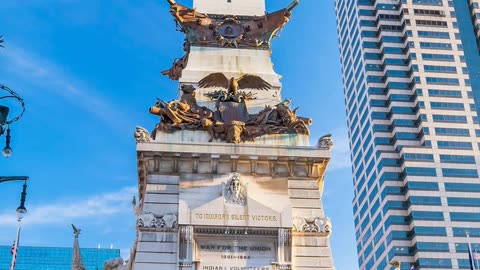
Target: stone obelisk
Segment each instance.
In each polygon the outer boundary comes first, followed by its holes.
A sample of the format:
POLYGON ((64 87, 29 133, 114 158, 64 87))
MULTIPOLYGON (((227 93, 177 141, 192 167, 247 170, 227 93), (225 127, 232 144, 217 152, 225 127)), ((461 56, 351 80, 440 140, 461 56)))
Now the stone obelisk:
POLYGON ((264 0, 194 0, 193 7, 184 6, 173 0, 167 0, 178 28, 185 34, 184 56, 175 60, 171 68, 161 73, 179 82, 179 98, 173 101, 158 100, 149 110, 161 119, 151 132, 138 126, 135 132, 137 143, 139 203, 134 205, 137 221, 137 238, 133 246, 130 264, 134 270, 173 269, 215 270, 334 269, 329 242, 331 222, 324 214, 322 205, 323 181, 333 144, 329 136, 322 137, 314 147, 309 145, 309 129, 312 119, 296 115, 298 110, 290 108, 291 100, 281 100, 281 76, 274 71, 271 59, 271 41, 290 19, 299 0, 294 1, 283 9, 267 14, 264 0))
POLYGON ((80 234, 81 229, 77 229, 72 223, 72 226, 75 238, 74 239, 73 251, 72 256, 72 270, 85 270, 86 268, 84 267, 82 257, 81 257, 79 244, 78 237, 80 234))

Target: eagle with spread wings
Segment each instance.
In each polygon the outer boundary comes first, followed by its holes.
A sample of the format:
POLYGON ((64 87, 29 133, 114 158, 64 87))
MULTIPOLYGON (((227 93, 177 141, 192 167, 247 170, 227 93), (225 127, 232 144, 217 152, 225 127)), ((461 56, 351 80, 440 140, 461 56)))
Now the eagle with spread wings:
POLYGON ((238 79, 233 77, 229 79, 222 73, 213 73, 200 80, 198 84, 200 88, 218 87, 222 87, 227 89, 227 95, 238 95, 238 90, 243 89, 250 89, 267 90, 271 89, 271 85, 260 77, 255 75, 247 74, 244 75, 238 79))

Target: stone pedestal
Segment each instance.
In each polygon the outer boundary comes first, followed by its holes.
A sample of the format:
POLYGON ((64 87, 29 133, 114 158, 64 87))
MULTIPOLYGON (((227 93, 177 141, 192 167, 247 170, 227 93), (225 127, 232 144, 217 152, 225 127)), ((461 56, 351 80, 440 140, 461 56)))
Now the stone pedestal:
POLYGON ((332 225, 324 216, 321 200, 324 173, 329 159, 329 150, 310 147, 271 145, 178 142, 174 143, 151 142, 137 144, 138 156, 140 200, 137 222, 139 236, 134 265, 134 270, 165 269, 333 269, 328 238, 332 225))

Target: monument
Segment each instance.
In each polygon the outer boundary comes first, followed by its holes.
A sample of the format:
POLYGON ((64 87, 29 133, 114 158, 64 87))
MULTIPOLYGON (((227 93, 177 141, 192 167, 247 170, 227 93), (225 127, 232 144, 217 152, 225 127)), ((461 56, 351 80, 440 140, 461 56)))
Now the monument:
POLYGON ((151 132, 138 126, 134 134, 137 142, 139 202, 133 201, 137 222, 137 238, 132 247, 128 268, 136 270, 172 269, 199 270, 217 270, 334 269, 329 242, 332 227, 329 219, 325 217, 322 205, 323 181, 333 143, 329 135, 321 138, 316 146, 309 146, 309 127, 312 123, 311 119, 297 115, 298 108, 290 108, 290 100, 282 100, 280 76, 274 72, 270 56, 270 42, 291 18, 294 8, 300 3, 296 0, 284 9, 270 13, 265 12, 265 0, 194 0, 192 9, 172 0, 167 0, 178 30, 185 34, 184 56, 175 60, 172 67, 162 73, 171 79, 179 81, 179 99, 171 101, 158 100, 150 109, 150 113, 161 119, 151 132))

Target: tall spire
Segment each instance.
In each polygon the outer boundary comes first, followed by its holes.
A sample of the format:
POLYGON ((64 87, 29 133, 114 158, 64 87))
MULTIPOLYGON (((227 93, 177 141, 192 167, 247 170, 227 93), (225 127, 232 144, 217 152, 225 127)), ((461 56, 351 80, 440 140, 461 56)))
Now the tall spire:
POLYGON ((72 226, 75 238, 74 237, 74 242, 72 258, 72 270, 86 270, 86 269, 83 264, 82 258, 80 253, 80 249, 78 241, 78 237, 80 233, 81 230, 76 228, 72 223, 72 226))

